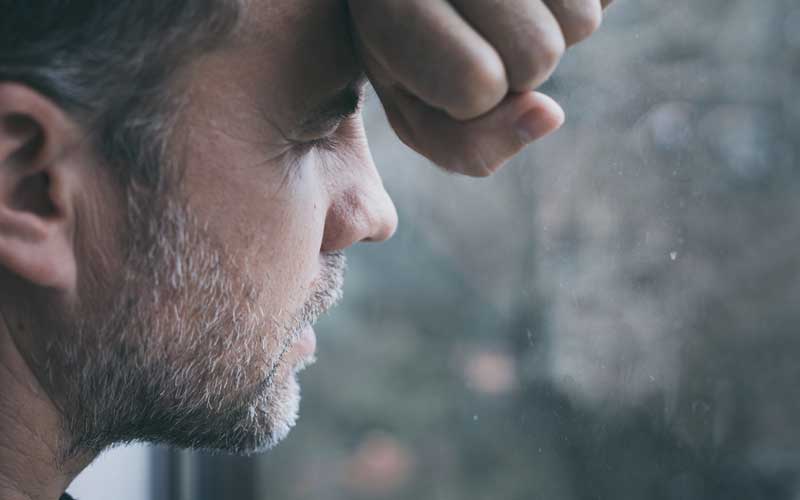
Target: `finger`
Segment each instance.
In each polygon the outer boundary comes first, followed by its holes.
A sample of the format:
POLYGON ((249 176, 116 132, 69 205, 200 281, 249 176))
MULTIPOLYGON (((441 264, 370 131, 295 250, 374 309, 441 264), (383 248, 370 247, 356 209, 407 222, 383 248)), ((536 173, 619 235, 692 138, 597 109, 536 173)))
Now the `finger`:
POLYGON ((474 177, 483 177, 491 175, 528 144, 556 130, 563 124, 564 114, 559 105, 549 97, 536 92, 510 95, 492 112, 475 120, 460 122, 408 95, 401 91, 389 90, 392 96, 387 96, 385 91, 380 91, 390 121, 401 139, 413 149, 446 170, 474 177))
MULTIPOLYGON (((545 0, 560 24, 563 34, 568 46, 573 45, 587 38, 598 29, 602 22, 604 4, 599 0, 545 0)), ((611 0, 604 0, 605 5, 611 0)))
POLYGON ((388 73, 388 78, 393 79, 414 95, 432 107, 444 110, 454 118, 464 120, 474 118, 491 110, 504 98, 508 91, 505 68, 499 54, 455 10, 449 3, 443 0, 350 0, 351 14, 362 48, 381 63, 388 73))
POLYGON ((551 76, 563 54, 566 44, 559 23, 549 8, 540 0, 511 0, 486 2, 486 0, 452 0, 454 5, 499 53, 506 68, 510 89, 517 92, 529 91, 538 87, 551 76))

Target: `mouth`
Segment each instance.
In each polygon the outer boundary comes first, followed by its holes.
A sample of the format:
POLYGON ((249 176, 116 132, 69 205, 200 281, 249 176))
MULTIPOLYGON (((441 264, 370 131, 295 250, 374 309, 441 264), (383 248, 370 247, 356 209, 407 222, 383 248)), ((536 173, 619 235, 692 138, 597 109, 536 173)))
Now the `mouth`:
POLYGON ((289 373, 296 374, 315 363, 316 359, 316 352, 317 340, 316 335, 312 326, 308 324, 299 333, 284 352, 282 365, 289 373))
POLYGON ((313 291, 304 306, 298 317, 299 322, 304 325, 300 331, 295 333, 286 353, 296 366, 298 371, 313 362, 316 350, 317 340, 313 325, 320 317, 337 304, 341 300, 346 261, 343 252, 335 252, 324 255, 323 268, 319 276, 311 286, 313 291))
POLYGON ((291 349, 292 357, 302 362, 313 359, 316 351, 317 340, 315 332, 311 324, 307 324, 301 332, 291 349))

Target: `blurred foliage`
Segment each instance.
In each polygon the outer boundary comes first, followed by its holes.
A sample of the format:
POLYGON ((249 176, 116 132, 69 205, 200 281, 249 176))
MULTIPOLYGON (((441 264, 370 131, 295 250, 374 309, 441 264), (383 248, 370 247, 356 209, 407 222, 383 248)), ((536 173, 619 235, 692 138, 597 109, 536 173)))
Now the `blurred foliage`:
POLYGON ((546 90, 564 104, 569 120, 561 132, 533 147, 493 180, 476 181, 447 175, 424 163, 395 141, 374 98, 367 111, 372 143, 388 189, 401 213, 401 229, 393 241, 354 250, 344 304, 319 326, 319 363, 302 376, 304 395, 300 423, 286 443, 261 459, 260 489, 265 499, 398 499, 487 500, 794 499, 800 494, 797 471, 800 464, 800 399, 794 396, 800 373, 800 278, 800 170, 800 5, 794 0, 643 0, 617 3, 596 38, 571 51, 546 90))

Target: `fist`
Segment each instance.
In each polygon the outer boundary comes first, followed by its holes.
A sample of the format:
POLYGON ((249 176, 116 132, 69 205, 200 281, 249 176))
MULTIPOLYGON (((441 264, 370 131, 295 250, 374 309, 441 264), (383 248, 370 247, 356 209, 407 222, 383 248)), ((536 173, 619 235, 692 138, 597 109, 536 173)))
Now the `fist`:
POLYGON ((526 145, 558 128, 564 120, 563 111, 552 99, 533 91, 550 77, 567 47, 585 39, 600 26, 604 9, 611 0, 348 0, 357 50, 395 130, 404 142, 437 164, 449 170, 475 176, 489 175, 526 145))

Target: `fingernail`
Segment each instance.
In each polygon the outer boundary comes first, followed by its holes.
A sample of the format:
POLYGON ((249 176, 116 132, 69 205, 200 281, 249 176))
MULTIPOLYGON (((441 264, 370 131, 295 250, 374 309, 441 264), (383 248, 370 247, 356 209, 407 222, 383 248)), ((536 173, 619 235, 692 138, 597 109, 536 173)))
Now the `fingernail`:
POLYGON ((525 144, 531 143, 540 137, 546 132, 545 128, 546 122, 545 124, 541 114, 538 110, 532 110, 523 115, 517 122, 515 128, 521 142, 525 144))
POLYGON ((552 119, 548 119, 545 113, 538 109, 532 110, 523 115, 516 123, 515 128, 520 140, 525 144, 530 143, 544 136, 558 128, 560 125, 554 124, 552 119))

